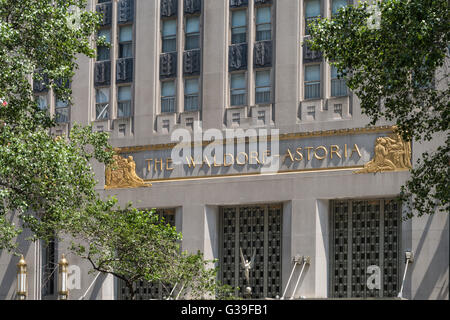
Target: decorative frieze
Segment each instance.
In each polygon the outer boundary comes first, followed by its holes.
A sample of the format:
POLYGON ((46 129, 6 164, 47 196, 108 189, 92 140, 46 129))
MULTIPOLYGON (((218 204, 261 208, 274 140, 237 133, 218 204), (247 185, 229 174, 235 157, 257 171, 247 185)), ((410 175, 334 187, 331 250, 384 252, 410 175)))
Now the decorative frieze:
POLYGON ((184 13, 187 14, 191 14, 200 13, 201 11, 201 0, 184 0, 184 13))
POLYGON ((185 75, 198 75, 200 72, 201 61, 200 57, 201 57, 200 49, 195 49, 197 50, 193 50, 185 51, 183 55, 183 71, 185 75))
POLYGON ((255 68, 270 67, 272 64, 272 41, 260 41, 255 43, 254 50, 254 64, 255 68))
POLYGON ((175 77, 177 73, 177 53, 175 52, 171 52, 173 53, 169 53, 161 54, 160 59, 160 78, 168 78, 175 77))
POLYGON ((176 16, 178 11, 178 1, 176 0, 161 0, 160 6, 161 6, 160 12, 161 16, 162 17, 169 17, 176 16))
POLYGON ((247 56, 248 46, 245 42, 244 44, 239 44, 230 46, 229 49, 229 71, 243 70, 247 69, 247 56))
POLYGON ((119 0, 117 8, 117 19, 119 24, 133 22, 134 18, 134 0, 119 0))
POLYGON ((121 58, 123 59, 118 59, 116 65, 116 83, 125 83, 132 82, 133 80, 133 58, 121 58))

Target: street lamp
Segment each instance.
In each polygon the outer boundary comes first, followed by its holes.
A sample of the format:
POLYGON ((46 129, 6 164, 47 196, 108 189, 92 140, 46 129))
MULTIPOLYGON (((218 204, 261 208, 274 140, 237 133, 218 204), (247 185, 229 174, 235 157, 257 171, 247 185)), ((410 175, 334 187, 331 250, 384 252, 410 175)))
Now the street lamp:
POLYGON ((27 265, 23 255, 22 254, 18 264, 17 265, 17 298, 20 300, 25 300, 27 295, 27 265))
POLYGON ((59 300, 67 300, 68 298, 68 294, 69 294, 67 286, 68 268, 68 262, 66 259, 64 254, 62 254, 62 257, 58 265, 59 266, 58 279, 58 288, 59 300))

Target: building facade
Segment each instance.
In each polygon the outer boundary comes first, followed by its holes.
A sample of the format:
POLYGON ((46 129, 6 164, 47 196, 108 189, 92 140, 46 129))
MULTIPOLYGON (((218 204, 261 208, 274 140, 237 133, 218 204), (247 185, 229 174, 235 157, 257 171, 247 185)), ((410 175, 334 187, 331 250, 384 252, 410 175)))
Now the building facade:
MULTIPOLYGON (((93 130, 109 132, 111 144, 118 149, 118 161, 135 172, 130 177, 126 171, 112 172, 94 163, 100 194, 117 196, 121 204, 131 201, 139 208, 155 208, 183 233, 182 248, 191 252, 202 251, 207 259, 219 259, 219 280, 234 287, 246 287, 240 256, 254 261, 249 277, 253 298, 395 298, 403 286, 402 297, 410 299, 449 299, 449 236, 448 213, 405 220, 401 219, 404 208, 395 200, 402 186, 409 178, 409 169, 423 152, 435 148, 442 137, 437 137, 435 143, 424 145, 402 141, 390 123, 380 123, 375 127, 367 127, 369 119, 361 114, 358 101, 319 52, 312 51, 302 43, 308 36, 307 22, 318 17, 331 17, 340 7, 353 3, 346 0, 91 0, 88 9, 103 12, 103 21, 99 36, 104 36, 111 48, 98 46, 97 59, 79 58, 79 68, 72 82, 73 105, 58 100, 43 87, 35 86, 35 93, 41 104, 58 117, 55 134, 67 134, 74 123, 93 124, 93 130), (178 140, 188 141, 188 136, 194 140, 180 146, 178 140), (406 252, 412 252, 413 261, 406 260, 406 252)), ((51 299, 55 297, 54 265, 65 250, 65 243, 44 247, 39 244, 24 244, 23 251, 29 266, 29 299, 51 299)), ((126 289, 115 278, 88 274, 90 264, 69 254, 71 299, 126 299, 126 289)), ((15 289, 15 257, 0 253, 0 298, 12 299, 15 289)), ((166 294, 159 284, 138 283, 140 299, 163 298, 166 294)))

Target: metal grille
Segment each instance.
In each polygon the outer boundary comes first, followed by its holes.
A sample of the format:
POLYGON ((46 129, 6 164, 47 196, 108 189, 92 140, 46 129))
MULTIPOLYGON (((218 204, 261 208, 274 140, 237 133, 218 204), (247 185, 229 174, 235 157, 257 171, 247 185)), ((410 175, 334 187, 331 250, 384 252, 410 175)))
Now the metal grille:
POLYGON ((221 224, 222 234, 221 257, 221 273, 222 283, 239 288, 239 292, 235 293, 243 297, 246 284, 244 272, 240 259, 240 248, 245 258, 250 260, 254 253, 255 256, 253 267, 250 272, 250 285, 252 289, 252 298, 274 297, 280 294, 281 288, 281 223, 282 219, 281 214, 282 210, 280 205, 272 206, 265 205, 263 206, 249 206, 231 207, 221 208, 221 215, 222 219, 221 224))
POLYGON ((345 201, 341 202, 335 202, 333 213, 334 221, 334 237, 332 245, 332 248, 334 252, 333 289, 334 296, 341 298, 347 297, 348 267, 348 203, 345 201))
POLYGON ((399 281, 398 275, 399 265, 399 254, 400 250, 399 246, 400 230, 400 221, 401 214, 400 205, 394 201, 384 200, 384 229, 383 238, 384 244, 383 251, 384 257, 383 280, 383 285, 384 295, 390 297, 395 297, 398 293, 399 289, 398 285, 399 281))
MULTIPOLYGON (((163 299, 169 296, 172 289, 172 287, 164 284, 160 282, 154 282, 138 281, 133 284, 137 291, 135 297, 136 300, 140 300, 163 299)), ((164 223, 175 227, 175 209, 157 209, 156 212, 160 217, 164 219, 164 223)), ((130 293, 123 280, 119 280, 118 291, 118 300, 130 300, 130 293)))
POLYGON ((332 201, 332 207, 331 226, 332 230, 331 245, 332 266, 331 271, 331 291, 333 297, 344 298, 357 297, 361 298, 376 297, 395 297, 398 290, 398 255, 400 248, 399 244, 400 206, 395 200, 347 200, 345 201, 332 201), (369 287, 368 283, 373 281, 369 278, 376 269, 380 270, 379 278, 380 286, 374 285, 369 287))

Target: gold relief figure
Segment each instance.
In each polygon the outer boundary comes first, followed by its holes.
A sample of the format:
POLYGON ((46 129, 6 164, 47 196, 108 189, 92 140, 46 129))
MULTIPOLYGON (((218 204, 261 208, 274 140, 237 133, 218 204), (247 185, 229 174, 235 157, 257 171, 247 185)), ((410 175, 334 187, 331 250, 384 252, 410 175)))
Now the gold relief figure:
POLYGON ((412 168, 411 161, 411 143, 407 141, 404 141, 398 132, 395 132, 387 137, 380 137, 376 139, 375 146, 375 153, 374 158, 365 164, 363 169, 354 172, 356 173, 371 173, 391 171, 404 170, 412 168))
POLYGON ((146 182, 136 174, 136 165, 134 161, 132 156, 130 156, 126 159, 118 155, 113 155, 113 164, 107 167, 105 171, 105 189, 129 188, 148 187, 152 185, 146 182))

